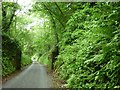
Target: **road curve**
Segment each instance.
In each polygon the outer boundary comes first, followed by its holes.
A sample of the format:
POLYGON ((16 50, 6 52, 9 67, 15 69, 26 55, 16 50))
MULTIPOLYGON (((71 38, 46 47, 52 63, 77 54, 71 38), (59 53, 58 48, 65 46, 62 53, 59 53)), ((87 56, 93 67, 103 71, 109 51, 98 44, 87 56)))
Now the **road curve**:
POLYGON ((26 69, 17 76, 6 82, 2 87, 3 88, 51 88, 52 86, 52 81, 48 75, 47 74, 45 67, 43 65, 36 63, 34 64, 32 64, 26 69))

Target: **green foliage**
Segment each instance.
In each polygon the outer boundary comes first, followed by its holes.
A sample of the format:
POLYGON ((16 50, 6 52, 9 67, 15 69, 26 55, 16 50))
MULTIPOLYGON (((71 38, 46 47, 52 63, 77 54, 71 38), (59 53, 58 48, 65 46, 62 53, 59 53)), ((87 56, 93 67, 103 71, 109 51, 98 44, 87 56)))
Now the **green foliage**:
POLYGON ((19 45, 18 46, 19 43, 15 40, 11 38, 7 35, 4 35, 3 33, 2 37, 2 41, 3 39, 2 44, 2 59, 3 71, 2 69, 3 73, 3 76, 7 76, 6 75, 11 73, 16 70, 20 69, 21 65, 20 61, 21 63, 21 57, 20 59, 21 55, 21 51, 19 45))
POLYGON ((23 54, 22 53, 21 64, 22 68, 23 67, 32 63, 31 57, 29 55, 23 54))
POLYGON ((24 18, 23 16, 21 20, 21 18, 19 15, 18 17, 16 11, 18 10, 19 12, 20 7, 17 3, 9 2, 2 2, 2 32, 3 30, 2 37, 2 54, 3 60, 2 58, 3 71, 2 75, 5 76, 11 73, 16 70, 18 70, 22 67, 21 66, 27 65, 31 63, 31 58, 29 57, 33 54, 32 51, 32 47, 31 43, 32 44, 31 40, 32 36, 30 32, 27 30, 25 30, 25 24, 29 24, 27 23, 31 21, 30 20, 26 20, 25 16, 24 18), (22 57, 22 62, 21 59, 21 55, 22 57), (17 20, 18 18, 18 22, 17 20))
MULTIPOLYGON (((49 36, 55 35, 54 36, 56 37, 53 37, 56 42, 54 45, 58 45, 59 43, 59 54, 57 58, 57 60, 54 64, 54 66, 60 77, 64 80, 66 80, 66 84, 65 85, 66 87, 75 88, 114 88, 119 87, 120 83, 119 73, 120 69, 119 60, 120 57, 119 50, 120 52, 119 43, 120 32, 119 31, 120 27, 119 8, 119 3, 102 2, 100 3, 90 2, 92 3, 74 3, 70 2, 66 3, 55 3, 57 2, 49 3, 43 3, 41 4, 37 2, 34 6, 34 10, 38 11, 38 10, 42 12, 42 13, 46 13, 49 17, 48 19, 52 22, 50 25, 51 28, 52 26, 53 34, 50 33, 49 36)), ((44 40, 48 42, 52 39, 45 38, 47 39, 43 38, 40 41, 44 40)), ((52 43, 45 43, 47 42, 41 44, 44 45, 42 46, 47 45, 51 46, 52 43)), ((41 48, 45 50, 45 47, 41 48)), ((42 59, 44 56, 43 54, 42 59)), ((47 51, 46 49, 45 52, 47 51)), ((50 56, 51 58, 51 53, 50 56)))
MULTIPOLYGON (((21 46, 22 54, 22 62, 21 60, 22 66, 27 65, 31 63, 31 58, 36 52, 39 62, 48 66, 54 65, 55 68, 58 74, 62 79, 66 81, 65 86, 71 88, 119 88, 120 86, 120 57, 120 16, 119 18, 120 12, 120 2, 111 3, 113 2, 94 2, 88 3, 82 2, 74 3, 70 2, 62 3, 53 2, 49 3, 41 3, 37 2, 29 12, 27 15, 16 16, 13 19, 14 13, 13 8, 17 9, 16 4, 10 3, 3 3, 4 7, 2 8, 4 12, 3 13, 3 23, 4 25, 3 30, 7 30, 4 28, 8 28, 6 25, 9 23, 11 27, 9 29, 7 35, 11 37, 15 40, 19 42, 17 46, 21 46), (28 24, 32 24, 35 20, 30 18, 33 17, 41 18, 42 24, 38 24, 38 23, 34 26, 30 26, 30 28, 26 28, 28 24), (11 21, 10 19, 11 16, 11 21)), ((12 63, 8 64, 10 59, 6 58, 13 55, 7 53, 7 57, 3 57, 4 61, 3 63, 4 71, 4 75, 5 75, 14 71, 14 67, 12 67, 12 63), (7 68, 7 66, 11 68, 7 68)))
POLYGON ((42 64, 43 64, 49 67, 50 69, 51 65, 51 61, 48 59, 48 55, 43 54, 39 59, 38 61, 42 64))
MULTIPOLYGON (((1 20, 0 25, 0 30, 2 26, 2 6, 0 2, 0 22, 1 20)), ((1 35, 1 31, 0 33, 1 35)))
POLYGON ((9 2, 2 2, 2 31, 4 32, 8 32, 13 21, 15 16, 15 12, 19 9, 20 9, 20 7, 17 3, 9 2))
POLYGON ((5 76, 15 71, 15 68, 9 58, 5 57, 3 57, 2 60, 2 76, 5 76), (9 67, 9 68, 8 69, 8 67, 9 67))
POLYGON ((91 8, 91 3, 88 3, 84 4, 84 8, 81 10, 76 10, 68 21, 66 25, 66 31, 63 35, 63 39, 59 42, 60 52, 58 59, 55 64, 57 68, 58 73, 61 77, 62 79, 66 80, 66 87, 77 88, 110 88, 119 87, 120 83, 119 73, 120 71, 120 60, 119 62, 120 56, 120 52, 119 54, 120 48, 119 49, 120 40, 119 42, 120 34, 119 30, 120 28, 120 24, 119 17, 116 17, 120 14, 119 11, 119 3, 97 3, 93 6, 91 8))

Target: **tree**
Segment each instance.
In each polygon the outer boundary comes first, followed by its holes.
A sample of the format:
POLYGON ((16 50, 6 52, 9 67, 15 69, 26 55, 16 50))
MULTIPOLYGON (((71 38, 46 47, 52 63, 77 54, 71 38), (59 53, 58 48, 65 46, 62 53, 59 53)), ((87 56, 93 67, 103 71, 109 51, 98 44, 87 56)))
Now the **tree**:
POLYGON ((61 50, 57 60, 56 63, 55 62, 58 72, 62 79, 66 80, 66 87, 77 88, 112 88, 119 87, 119 67, 119 60, 118 62, 119 55, 118 57, 119 47, 116 45, 119 45, 119 41, 115 42, 115 37, 117 41, 119 38, 119 31, 118 33, 119 27, 119 17, 115 17, 119 15, 119 11, 118 6, 119 8, 119 3, 95 3, 94 5, 91 3, 85 3, 84 5, 80 7, 74 12, 73 13, 71 17, 68 21, 66 25, 66 31, 63 35, 63 37, 60 43, 61 50))

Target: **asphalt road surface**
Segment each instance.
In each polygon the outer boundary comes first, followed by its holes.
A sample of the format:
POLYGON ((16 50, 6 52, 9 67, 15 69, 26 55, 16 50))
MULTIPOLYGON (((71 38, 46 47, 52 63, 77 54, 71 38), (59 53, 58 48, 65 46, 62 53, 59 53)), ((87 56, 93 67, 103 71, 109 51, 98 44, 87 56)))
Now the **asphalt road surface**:
POLYGON ((31 65, 17 76, 6 82, 2 87, 3 88, 51 88, 52 86, 52 81, 48 75, 47 74, 46 69, 43 65, 36 63, 34 63, 31 65))

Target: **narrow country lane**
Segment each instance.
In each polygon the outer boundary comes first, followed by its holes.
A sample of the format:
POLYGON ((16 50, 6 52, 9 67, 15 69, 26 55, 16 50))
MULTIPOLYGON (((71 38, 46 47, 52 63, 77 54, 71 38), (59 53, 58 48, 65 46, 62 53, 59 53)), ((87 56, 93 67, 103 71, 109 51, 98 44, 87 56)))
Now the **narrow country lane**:
POLYGON ((52 81, 48 75, 47 74, 45 67, 43 65, 36 63, 35 63, 31 65, 17 76, 14 78, 8 81, 4 84, 2 88, 50 88, 52 85, 52 81))

